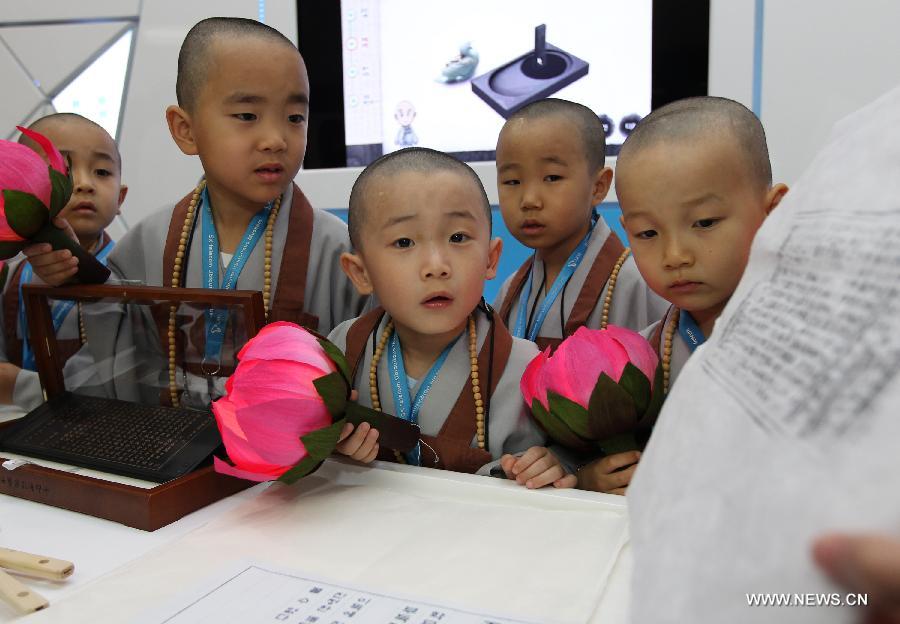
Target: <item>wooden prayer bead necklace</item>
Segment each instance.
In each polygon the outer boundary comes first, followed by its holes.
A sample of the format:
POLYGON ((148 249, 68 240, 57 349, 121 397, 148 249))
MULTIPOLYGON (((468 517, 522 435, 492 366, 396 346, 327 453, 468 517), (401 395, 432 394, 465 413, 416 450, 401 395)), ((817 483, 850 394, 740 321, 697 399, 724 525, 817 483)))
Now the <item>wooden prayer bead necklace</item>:
MULTIPOLYGON (((484 404, 480 390, 479 371, 477 352, 477 337, 474 316, 470 315, 468 320, 469 351, 471 371, 471 378, 476 417, 476 437, 478 448, 485 450, 485 425, 484 404)), ((377 367, 389 339, 394 329, 393 320, 390 320, 385 327, 376 346, 369 372, 370 394, 373 410, 382 411, 378 392, 377 377, 377 367)), ((402 456, 395 451, 398 460, 402 462, 402 456)))
MULTIPOLYGON (((189 204, 180 236, 170 285, 174 288, 181 287, 181 270, 188 252, 187 243, 194 225, 197 205, 207 182, 204 178, 196 187, 189 204)), ((269 304, 271 289, 271 266, 273 229, 281 204, 281 195, 275 201, 273 207, 268 216, 264 239, 265 244, 263 300, 266 323, 268 322, 269 304)), ((170 309, 168 327, 169 389, 171 404, 176 407, 180 404, 178 393, 176 370, 177 340, 176 321, 177 305, 171 305, 170 309)))
POLYGON ((609 314, 618 276, 622 266, 629 255, 631 250, 627 247, 617 260, 607 281, 607 290, 603 305, 600 325, 600 329, 605 329, 608 324, 609 314))
POLYGON ((670 368, 672 351, 674 334, 678 326, 680 315, 680 310, 676 308, 665 330, 663 346, 663 354, 661 363, 663 374, 663 390, 664 394, 668 393, 670 374, 670 368))

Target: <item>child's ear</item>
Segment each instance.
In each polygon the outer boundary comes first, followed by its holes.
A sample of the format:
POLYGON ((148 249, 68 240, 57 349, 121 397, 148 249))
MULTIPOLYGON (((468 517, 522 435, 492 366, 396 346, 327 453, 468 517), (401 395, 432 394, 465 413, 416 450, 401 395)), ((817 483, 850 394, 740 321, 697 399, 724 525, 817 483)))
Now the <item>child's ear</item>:
POLYGON ((185 110, 178 106, 174 105, 170 105, 166 110, 166 120, 172 137, 182 152, 187 155, 197 155, 198 151, 196 145, 193 135, 190 116, 185 110))
POLYGON ((789 189, 784 183, 779 183, 772 186, 767 193, 766 196, 764 207, 766 215, 770 214, 778 205, 787 193, 789 189))
POLYGON ((368 295, 373 293, 373 287, 364 263, 360 255, 355 253, 343 252, 340 257, 341 268, 354 285, 358 292, 362 295, 368 295))
POLYGON ((613 170, 609 167, 603 167, 595 173, 592 185, 592 207, 596 206, 604 200, 610 190, 613 178, 613 170))
POLYGON ((128 185, 121 185, 120 187, 118 199, 118 206, 119 210, 117 210, 117 214, 120 214, 121 210, 120 210, 128 191, 128 185))
POLYGON ((496 278, 499 261, 502 253, 503 243, 501 238, 498 237, 491 240, 489 244, 489 249, 488 264, 486 272, 485 279, 490 280, 496 278))

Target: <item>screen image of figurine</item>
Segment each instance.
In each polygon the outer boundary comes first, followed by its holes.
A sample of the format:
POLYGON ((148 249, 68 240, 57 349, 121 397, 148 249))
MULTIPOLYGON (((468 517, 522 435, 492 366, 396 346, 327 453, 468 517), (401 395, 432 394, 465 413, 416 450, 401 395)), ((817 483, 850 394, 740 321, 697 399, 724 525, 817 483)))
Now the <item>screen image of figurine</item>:
POLYGON ((408 147, 417 145, 419 141, 418 137, 412 127, 412 123, 416 116, 416 110, 413 104, 407 100, 403 100, 395 106, 394 118, 400 126, 395 137, 395 144, 401 147, 408 147))
POLYGON ((464 81, 470 79, 474 74, 479 61, 479 56, 472 46, 470 42, 466 42, 459 46, 459 54, 446 63, 436 81, 442 83, 455 83, 464 81))

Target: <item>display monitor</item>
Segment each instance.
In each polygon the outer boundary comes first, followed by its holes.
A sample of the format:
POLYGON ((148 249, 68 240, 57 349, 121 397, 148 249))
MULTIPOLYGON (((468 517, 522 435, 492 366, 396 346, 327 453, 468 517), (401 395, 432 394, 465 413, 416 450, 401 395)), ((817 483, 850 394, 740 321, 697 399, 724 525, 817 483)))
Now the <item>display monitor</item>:
POLYGON ((675 3, 658 0, 558 0, 552 4, 538 0, 459 0, 441 3, 412 0, 342 0, 338 3, 301 2, 298 9, 299 45, 309 67, 312 93, 306 168, 363 166, 385 153, 416 144, 449 152, 469 161, 493 160, 496 138, 506 118, 527 103, 543 97, 559 97, 583 103, 601 116, 607 135, 607 155, 615 155, 633 126, 651 110, 677 98, 707 93, 709 0, 685 0, 675 3))
POLYGON ((496 138, 506 118, 528 103, 546 97, 559 97, 583 103, 601 116, 607 135, 608 154, 615 154, 634 124, 651 110, 652 68, 652 0, 563 0, 550 4, 542 0, 493 1, 471 0, 425 4, 417 0, 341 0, 345 134, 347 165, 365 165, 384 153, 415 145, 453 153, 468 161, 493 160, 496 138))

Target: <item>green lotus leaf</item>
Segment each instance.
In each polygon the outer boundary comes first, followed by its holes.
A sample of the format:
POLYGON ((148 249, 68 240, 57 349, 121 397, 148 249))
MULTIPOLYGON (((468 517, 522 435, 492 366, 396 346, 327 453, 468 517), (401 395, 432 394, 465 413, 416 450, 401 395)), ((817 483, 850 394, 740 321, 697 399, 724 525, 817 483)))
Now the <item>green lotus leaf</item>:
POLYGON ((327 355, 337 366, 349 386, 352 382, 349 366, 345 356, 338 347, 326 339, 319 338, 318 341, 327 355))
POLYGON ((571 430, 564 422, 547 410, 539 400, 533 399, 531 408, 534 418, 545 431, 550 438, 565 447, 583 452, 587 452, 595 449, 595 445, 590 440, 586 440, 580 437, 571 430))
POLYGON ((633 399, 637 415, 640 416, 645 413, 650 402, 651 396, 651 388, 650 381, 644 373, 630 362, 627 362, 619 381, 619 386, 623 388, 633 399))
POLYGON ((588 410, 591 429, 591 437, 598 440, 603 440, 633 429, 637 422, 637 417, 634 400, 628 392, 603 372, 598 379, 590 398, 588 410))
POLYGON ((277 480, 287 484, 292 484, 301 478, 315 471, 323 462, 323 460, 317 460, 310 456, 306 456, 292 468, 281 475, 277 480))
POLYGON ((73 183, 71 177, 63 174, 49 166, 49 174, 51 185, 50 216, 55 218, 68 202, 71 196, 73 188, 73 183))
POLYGON ((3 191, 6 220, 14 232, 23 238, 28 239, 32 238, 49 221, 49 213, 47 208, 35 195, 15 190, 7 189, 3 191))
POLYGON ((327 427, 310 432, 300 438, 309 456, 317 460, 321 461, 329 457, 336 447, 342 429, 346 421, 342 419, 327 427))
POLYGON ((652 429, 660 412, 666 396, 663 386, 663 373, 661 364, 657 367, 654 379, 653 388, 648 406, 646 411, 639 421, 642 427, 648 430, 652 429))
POLYGON ((588 439, 592 439, 588 419, 589 421, 588 411, 583 407, 577 403, 563 396, 552 391, 548 391, 547 395, 550 413, 555 416, 577 435, 582 438, 588 439))
POLYGON ((332 417, 333 422, 338 419, 342 418, 345 410, 348 398, 348 387, 345 379, 340 372, 335 372, 323 376, 313 380, 313 384, 332 417))

